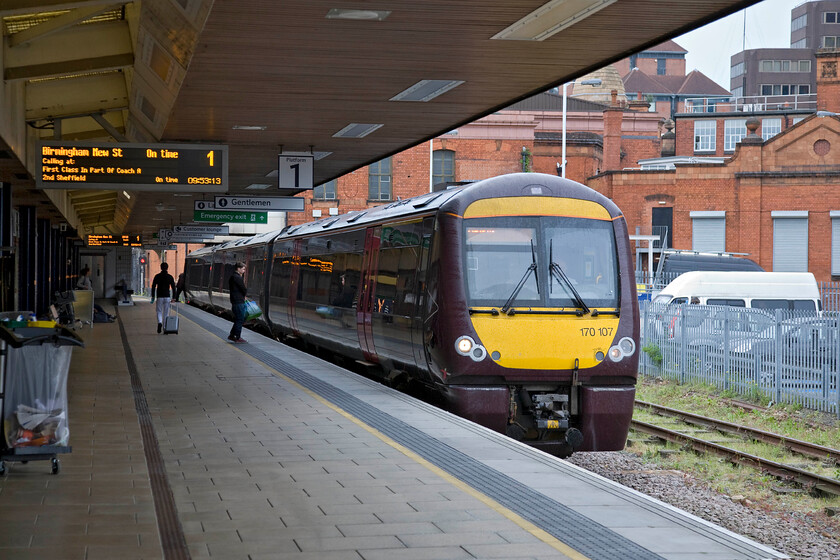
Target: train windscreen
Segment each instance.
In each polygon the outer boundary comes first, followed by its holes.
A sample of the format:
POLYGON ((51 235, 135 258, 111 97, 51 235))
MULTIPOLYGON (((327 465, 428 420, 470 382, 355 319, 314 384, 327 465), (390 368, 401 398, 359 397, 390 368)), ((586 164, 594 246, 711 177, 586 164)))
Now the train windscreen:
POLYGON ((618 268, 613 224, 606 221, 578 218, 549 216, 543 217, 518 217, 490 217, 465 220, 465 266, 468 297, 472 306, 512 307, 591 308, 618 308, 618 268))

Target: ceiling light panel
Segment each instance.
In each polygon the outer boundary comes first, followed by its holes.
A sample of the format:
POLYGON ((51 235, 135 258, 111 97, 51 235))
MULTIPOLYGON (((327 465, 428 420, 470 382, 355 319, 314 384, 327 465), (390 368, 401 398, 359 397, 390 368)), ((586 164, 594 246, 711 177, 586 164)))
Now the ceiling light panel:
POLYGON ((351 123, 333 135, 333 137, 348 138, 361 138, 366 136, 385 125, 382 124, 373 124, 351 123))
POLYGON ((542 41, 563 30, 581 21, 602 9, 616 2, 618 0, 551 0, 492 37, 492 39, 509 40, 542 41))
POLYGON ((385 19, 390 15, 391 11, 383 10, 348 9, 347 9, 330 9, 326 16, 327 19, 336 19, 374 21, 381 21, 385 19))
POLYGON ((391 98, 390 101, 407 101, 426 102, 464 83, 462 80, 421 80, 414 85, 391 98))

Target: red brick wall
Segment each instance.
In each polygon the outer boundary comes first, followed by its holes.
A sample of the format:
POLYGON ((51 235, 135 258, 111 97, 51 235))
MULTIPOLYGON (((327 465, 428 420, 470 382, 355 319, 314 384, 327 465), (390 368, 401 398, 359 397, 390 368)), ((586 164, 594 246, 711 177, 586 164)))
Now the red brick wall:
POLYGON ((588 180, 588 185, 613 199, 625 215, 631 234, 639 226, 643 234, 650 234, 652 207, 670 207, 674 209, 672 244, 677 249, 692 249, 692 211, 726 211, 726 251, 747 253, 766 270, 773 270, 773 211, 808 211, 808 269, 821 281, 831 280, 831 210, 840 210, 840 179, 836 171, 840 165, 840 117, 814 117, 802 122, 797 128, 766 143, 741 145, 732 160, 725 164, 679 166, 676 171, 637 171, 608 173, 588 180), (821 159, 814 149, 819 140, 830 143, 830 149, 821 159), (764 172, 760 175, 737 175, 745 172, 764 172))

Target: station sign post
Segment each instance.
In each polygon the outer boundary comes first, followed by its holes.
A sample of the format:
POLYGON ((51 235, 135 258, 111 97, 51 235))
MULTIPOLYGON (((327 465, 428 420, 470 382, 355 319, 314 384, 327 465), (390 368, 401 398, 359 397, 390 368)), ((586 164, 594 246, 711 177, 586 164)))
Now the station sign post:
POLYGON ((269 211, 303 211, 305 202, 304 198, 294 197, 265 197, 235 196, 217 195, 215 197, 214 206, 216 210, 246 210, 269 211))
POLYGON ((237 211, 209 210, 195 210, 193 216, 193 221, 198 222, 207 222, 220 224, 223 223, 239 223, 262 224, 268 223, 267 212, 237 211))

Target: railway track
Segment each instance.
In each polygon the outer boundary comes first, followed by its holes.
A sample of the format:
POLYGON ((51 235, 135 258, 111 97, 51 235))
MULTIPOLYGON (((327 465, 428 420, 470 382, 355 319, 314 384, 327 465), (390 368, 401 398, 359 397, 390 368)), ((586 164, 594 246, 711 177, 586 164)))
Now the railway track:
MULTIPOLYGON (((634 419, 630 426, 635 430, 663 440, 675 443, 698 452, 715 454, 724 457, 731 462, 750 466, 775 476, 779 479, 796 482, 804 487, 828 494, 840 495, 840 480, 815 473, 794 465, 786 464, 743 451, 729 445, 725 445, 679 431, 634 419)), ((834 466, 840 465, 840 451, 772 433, 642 401, 636 401, 636 407, 660 416, 672 418, 713 433, 719 433, 736 436, 740 439, 760 442, 780 447, 792 454, 815 459, 834 466)))

